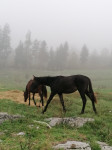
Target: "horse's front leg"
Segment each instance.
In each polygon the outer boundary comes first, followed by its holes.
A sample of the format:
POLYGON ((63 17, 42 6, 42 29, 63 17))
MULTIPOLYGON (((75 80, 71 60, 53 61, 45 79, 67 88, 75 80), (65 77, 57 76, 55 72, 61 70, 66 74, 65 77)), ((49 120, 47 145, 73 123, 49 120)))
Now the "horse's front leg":
POLYGON ((40 98, 40 102, 42 103, 42 106, 44 106, 43 93, 43 91, 39 91, 39 95, 41 99, 40 98))
POLYGON ((35 105, 36 105, 35 98, 34 100, 35 93, 33 93, 33 100, 35 105))
POLYGON ((42 110, 43 115, 45 111, 46 112, 48 106, 55 94, 53 93, 51 93, 46 105, 43 111, 42 110))
POLYGON ((62 94, 58 94, 60 99, 61 105, 62 103, 63 111, 66 112, 66 110, 64 104, 63 95, 62 94))
POLYGON ((39 105, 40 108, 40 104, 41 102, 43 107, 44 106, 43 97, 41 91, 39 91, 40 100, 39 105))

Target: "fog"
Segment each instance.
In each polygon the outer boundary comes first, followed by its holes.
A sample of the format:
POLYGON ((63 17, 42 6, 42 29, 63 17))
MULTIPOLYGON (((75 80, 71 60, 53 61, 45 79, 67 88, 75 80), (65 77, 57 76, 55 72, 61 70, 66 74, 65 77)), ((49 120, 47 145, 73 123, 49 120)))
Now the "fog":
POLYGON ((112 1, 110 0, 45 0, 9 0, 2 0, 4 1, 0 1, 0 25, 2 26, 6 23, 10 24, 12 40, 11 41, 12 45, 16 46, 20 39, 23 39, 27 31, 29 30, 32 32, 32 36, 33 38, 37 38, 40 40, 46 40, 49 46, 54 46, 54 47, 65 41, 69 41, 71 45, 80 48, 85 42, 89 47, 89 48, 93 49, 95 48, 100 49, 105 47, 112 48, 112 39, 111 41, 112 33, 112 11, 111 7, 112 5, 112 1))
POLYGON ((1 39, 0 43, 1 55, 0 53, 1 60, 0 65, 1 67, 6 66, 24 68, 30 67, 30 66, 39 68, 55 70, 66 69, 82 68, 83 65, 86 68, 91 68, 91 66, 94 68, 111 67, 112 51, 112 10, 111 8, 112 4, 112 0, 4 0, 0 2, 0 27, 1 39), (1 36, 6 34, 6 37, 1 36), (64 60, 65 64, 61 61, 64 60), (2 44, 6 42, 8 44, 2 44))

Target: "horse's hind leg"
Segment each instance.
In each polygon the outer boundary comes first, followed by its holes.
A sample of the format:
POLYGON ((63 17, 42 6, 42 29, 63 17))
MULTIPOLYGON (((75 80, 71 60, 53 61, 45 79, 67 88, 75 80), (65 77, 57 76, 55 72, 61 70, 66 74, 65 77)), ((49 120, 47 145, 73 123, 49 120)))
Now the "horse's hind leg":
POLYGON ((86 101, 86 98, 85 93, 83 91, 79 91, 80 95, 82 99, 83 104, 81 112, 81 114, 84 114, 85 107, 87 99, 86 101))
POLYGON ((89 91, 86 91, 86 95, 89 97, 92 102, 93 109, 96 114, 97 112, 95 106, 94 100, 94 96, 92 92, 91 94, 89 91))
POLYGON ((62 94, 58 94, 60 99, 61 105, 62 103, 63 111, 66 112, 66 110, 64 104, 63 95, 62 94))
POLYGON ((36 105, 35 98, 34 100, 35 93, 33 93, 33 100, 35 105, 36 105))

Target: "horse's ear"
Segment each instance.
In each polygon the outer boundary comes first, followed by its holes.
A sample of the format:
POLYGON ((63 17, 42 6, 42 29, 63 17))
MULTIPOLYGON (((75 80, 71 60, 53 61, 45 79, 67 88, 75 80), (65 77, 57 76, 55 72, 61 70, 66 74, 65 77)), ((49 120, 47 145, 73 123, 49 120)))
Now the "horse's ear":
POLYGON ((35 77, 33 74, 33 79, 34 81, 35 77))

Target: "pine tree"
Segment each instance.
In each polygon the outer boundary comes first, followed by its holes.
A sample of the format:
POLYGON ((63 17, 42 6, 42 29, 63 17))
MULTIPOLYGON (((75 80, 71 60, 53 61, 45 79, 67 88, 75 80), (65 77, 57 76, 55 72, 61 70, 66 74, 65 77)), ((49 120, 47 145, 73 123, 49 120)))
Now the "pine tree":
POLYGON ((55 53, 52 47, 51 48, 49 52, 49 56, 48 69, 53 70, 55 70, 56 66, 55 65, 55 53))
POLYGON ((26 38, 24 44, 24 48, 25 54, 24 58, 26 67, 26 69, 31 67, 32 63, 32 54, 31 43, 32 45, 31 38, 31 33, 29 30, 26 35, 26 38))
POLYGON ((11 52, 10 37, 10 28, 8 24, 4 24, 6 25, 4 27, 2 31, 0 28, 0 63, 2 67, 6 67, 8 62, 8 57, 11 52))
POLYGON ((89 51, 86 45, 85 44, 82 48, 80 55, 80 60, 83 65, 87 63, 89 54, 89 51))
POLYGON ((40 46, 40 43, 37 39, 33 41, 32 46, 32 53, 33 61, 33 65, 37 67, 38 65, 38 58, 40 46))
POLYGON ((24 42, 20 41, 16 49, 15 50, 15 66, 18 68, 25 68, 26 64, 24 63, 26 63, 24 59, 25 54, 24 49, 23 43, 24 42))
POLYGON ((42 41, 40 45, 39 53, 38 58, 38 67, 41 69, 46 69, 48 65, 49 56, 47 50, 47 45, 46 41, 42 41))

